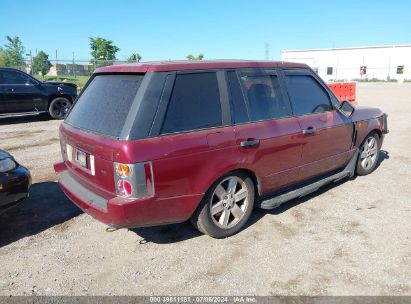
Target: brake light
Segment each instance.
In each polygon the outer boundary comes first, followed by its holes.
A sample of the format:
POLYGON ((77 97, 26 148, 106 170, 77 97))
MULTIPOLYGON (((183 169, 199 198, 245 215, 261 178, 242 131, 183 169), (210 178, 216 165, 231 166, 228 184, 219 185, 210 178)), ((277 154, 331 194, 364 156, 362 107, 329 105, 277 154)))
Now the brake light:
POLYGON ((117 183, 117 190, 119 195, 122 196, 127 197, 131 196, 133 189, 131 183, 126 180, 119 180, 117 183))
POLYGON ((154 186, 153 177, 152 162, 146 162, 144 163, 130 164, 114 163, 114 180, 116 188, 116 193, 118 196, 130 198, 141 198, 150 197, 154 195, 154 186))

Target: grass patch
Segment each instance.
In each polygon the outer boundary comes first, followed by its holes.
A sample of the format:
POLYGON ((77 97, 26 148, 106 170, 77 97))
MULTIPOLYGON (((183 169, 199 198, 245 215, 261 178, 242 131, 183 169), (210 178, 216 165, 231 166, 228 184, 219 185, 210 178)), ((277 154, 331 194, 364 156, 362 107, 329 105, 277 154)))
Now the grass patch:
POLYGON ((83 88, 90 77, 91 76, 76 76, 76 79, 72 76, 50 76, 32 75, 36 78, 41 81, 57 81, 74 83, 76 84, 78 88, 78 92, 80 92, 82 88, 83 88))

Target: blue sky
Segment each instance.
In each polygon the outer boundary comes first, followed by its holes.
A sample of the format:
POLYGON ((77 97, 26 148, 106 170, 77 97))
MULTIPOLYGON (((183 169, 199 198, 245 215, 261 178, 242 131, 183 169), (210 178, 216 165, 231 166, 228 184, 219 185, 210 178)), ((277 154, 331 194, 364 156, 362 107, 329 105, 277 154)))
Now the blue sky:
POLYGON ((341 1, 245 0, 176 0, 172 1, 160 0, 89 1, 85 0, 56 1, 48 0, 0 0, 0 45, 5 45, 5 35, 19 36, 27 50, 45 50, 53 60, 57 48, 59 59, 71 59, 73 51, 76 59, 90 59, 89 38, 98 36, 112 40, 121 49, 117 54, 117 59, 124 59, 132 52, 139 52, 144 60, 184 59, 187 54, 205 53, 206 59, 223 58, 265 59, 265 43, 269 44, 269 59, 279 59, 281 49, 323 48, 383 44, 411 44, 411 1, 345 0, 341 1))

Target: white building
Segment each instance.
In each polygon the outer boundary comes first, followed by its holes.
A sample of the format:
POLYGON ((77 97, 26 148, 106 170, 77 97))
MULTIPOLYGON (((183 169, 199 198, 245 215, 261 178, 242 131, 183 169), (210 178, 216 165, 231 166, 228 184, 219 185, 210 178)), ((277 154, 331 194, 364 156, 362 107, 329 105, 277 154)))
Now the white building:
POLYGON ((411 80, 411 44, 407 45, 375 46, 324 49, 294 50, 285 50, 281 51, 281 60, 294 62, 305 63, 315 70, 325 81, 365 79, 371 79, 373 78, 381 80, 395 79, 402 83, 405 80, 411 80))

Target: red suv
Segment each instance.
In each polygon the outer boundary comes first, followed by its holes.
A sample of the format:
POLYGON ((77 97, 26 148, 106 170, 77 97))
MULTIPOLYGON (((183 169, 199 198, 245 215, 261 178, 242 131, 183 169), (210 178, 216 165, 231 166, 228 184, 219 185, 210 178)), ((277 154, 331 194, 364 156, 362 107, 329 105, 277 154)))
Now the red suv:
POLYGON ((60 129, 60 136, 63 161, 54 165, 60 186, 69 198, 87 213, 113 227, 133 227, 182 222, 190 219, 199 230, 216 238, 227 237, 239 231, 249 218, 254 206, 267 209, 274 208, 286 201, 309 193, 328 183, 356 174, 363 175, 370 173, 377 165, 380 147, 387 129, 387 116, 375 108, 355 108, 347 102, 340 103, 324 82, 307 65, 292 63, 245 61, 202 61, 198 62, 157 62, 104 67, 97 70, 77 100, 60 129))

